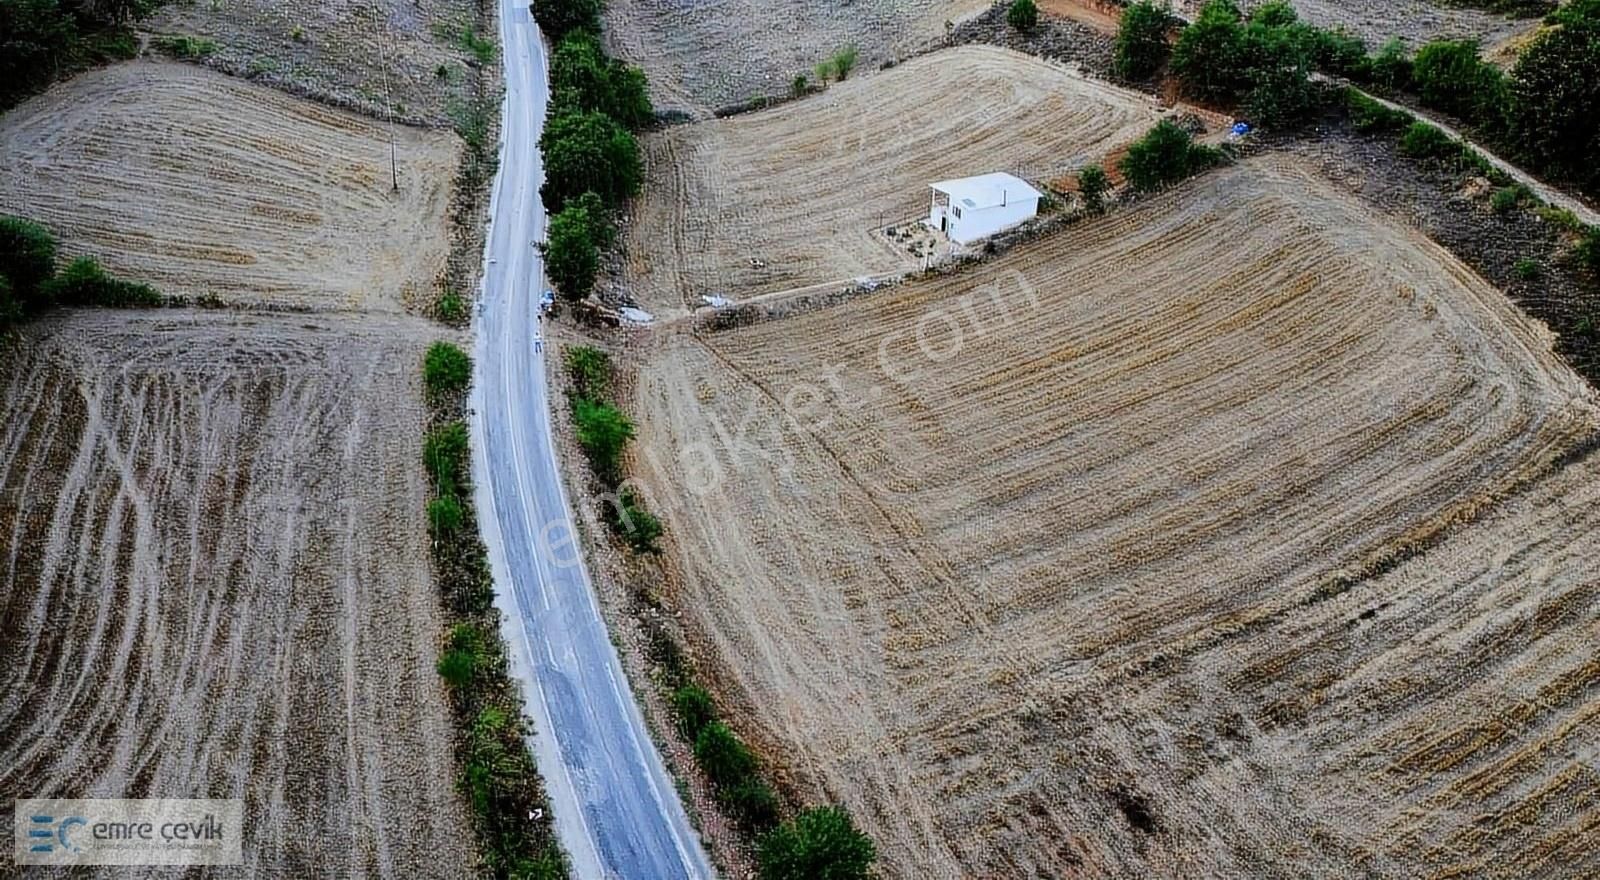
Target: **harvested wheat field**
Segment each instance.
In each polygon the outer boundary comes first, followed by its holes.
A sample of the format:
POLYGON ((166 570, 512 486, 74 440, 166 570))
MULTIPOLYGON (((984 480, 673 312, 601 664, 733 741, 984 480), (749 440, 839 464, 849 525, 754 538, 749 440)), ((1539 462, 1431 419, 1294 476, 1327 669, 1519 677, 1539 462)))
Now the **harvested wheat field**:
POLYGON ((388 128, 381 123, 188 65, 133 62, 85 73, 8 112, 0 129, 0 205, 50 226, 69 255, 93 254, 114 272, 155 285, 168 294, 217 297, 231 302, 384 311, 421 307, 431 296, 431 284, 443 269, 447 252, 446 212, 458 148, 453 134, 397 129, 401 192, 391 192, 388 128))
POLYGON ((392 114, 441 126, 448 123, 453 106, 472 97, 466 65, 476 62, 463 46, 462 33, 476 22, 478 6, 469 0, 204 0, 163 4, 145 24, 159 34, 190 35, 215 42, 215 50, 205 61, 223 70, 342 106, 357 107, 372 115, 392 114))
POLYGON ((36 325, 2 355, 8 384, 0 394, 0 559, 7 586, 0 597, 0 781, 8 810, 11 797, 243 797, 246 804, 246 863, 251 876, 464 876, 473 867, 472 833, 453 787, 452 729, 445 694, 433 667, 441 620, 427 556, 419 361, 434 332, 422 320, 160 311, 66 313, 36 325))
MULTIPOLYGON (((1564 598, 1546 610, 1471 555, 1509 546, 1473 532, 1424 558, 1442 570, 1434 581, 1358 577, 1544 473, 1600 428, 1594 393, 1552 354, 1550 335, 1442 249, 1284 159, 1259 158, 1098 220, 1082 222, 973 269, 730 330, 666 333, 646 352, 637 377, 640 446, 633 465, 667 524, 675 603, 723 692, 802 799, 842 801, 881 845, 885 876, 1441 876, 1456 861, 1530 865, 1593 838, 1600 803, 1575 793, 1593 777, 1576 724, 1600 709, 1591 651, 1598 597, 1576 584, 1582 560, 1538 563, 1550 546, 1531 534, 1522 568, 1564 598), (1482 821, 1475 791, 1508 810, 1482 821), (1455 577, 1481 579, 1459 596, 1450 591, 1455 577)), ((1535 524, 1557 539, 1563 517, 1525 500, 1494 515, 1535 524)))
POLYGON ((700 115, 762 95, 787 95, 797 74, 815 80, 814 66, 847 45, 858 48, 857 73, 874 70, 885 62, 907 57, 943 39, 947 21, 956 22, 989 8, 987 0, 867 0, 842 4, 816 0, 778 5, 746 0, 708 4, 686 4, 660 0, 612 0, 605 5, 605 34, 618 55, 646 70, 654 104, 700 115))
POLYGON ((931 182, 1000 170, 1037 180, 1048 179, 1101 157, 1142 134, 1157 118, 1155 99, 1092 80, 1028 55, 988 46, 966 46, 920 57, 892 70, 834 86, 823 94, 766 111, 671 129, 644 140, 649 181, 637 205, 627 244, 629 292, 647 307, 667 310, 698 306, 703 293, 738 297, 916 268, 919 260, 878 232, 879 227, 927 215, 931 182))
MULTIPOLYGON (((1374 50, 1390 38, 1399 37, 1413 49, 1431 40, 1471 38, 1493 43, 1530 29, 1537 24, 1538 18, 1518 19, 1472 7, 1475 3, 1446 0, 1291 0, 1291 4, 1305 20, 1320 27, 1343 30, 1361 38, 1374 50)), ((1178 0, 1172 5, 1175 10, 1192 18, 1205 0, 1178 0)), ((1239 4, 1248 11, 1268 0, 1244 0, 1239 4)))

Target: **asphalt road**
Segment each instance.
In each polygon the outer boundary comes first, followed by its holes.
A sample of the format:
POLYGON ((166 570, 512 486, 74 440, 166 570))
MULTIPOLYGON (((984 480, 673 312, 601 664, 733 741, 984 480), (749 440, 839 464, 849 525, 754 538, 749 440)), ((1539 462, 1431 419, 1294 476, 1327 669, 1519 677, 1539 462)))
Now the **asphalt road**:
POLYGON ((652 880, 714 876, 629 690, 582 561, 553 446, 537 303, 544 284, 542 262, 532 244, 544 235, 545 215, 538 191, 544 173, 537 145, 548 99, 544 44, 525 4, 501 0, 501 28, 506 80, 501 159, 492 197, 482 300, 477 319, 472 423, 476 496, 514 668, 536 727, 532 745, 551 798, 557 830, 577 877, 652 880))

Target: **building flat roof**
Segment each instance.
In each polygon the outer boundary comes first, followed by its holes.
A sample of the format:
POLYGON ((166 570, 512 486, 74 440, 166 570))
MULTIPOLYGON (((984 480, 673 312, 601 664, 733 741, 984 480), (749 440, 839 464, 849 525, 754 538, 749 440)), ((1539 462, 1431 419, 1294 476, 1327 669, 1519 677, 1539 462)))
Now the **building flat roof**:
POLYGON ((940 181, 929 185, 933 190, 947 194, 952 200, 969 209, 982 209, 1005 204, 1011 201, 1041 197, 1041 193, 1023 180, 1005 172, 995 172, 976 176, 940 181))

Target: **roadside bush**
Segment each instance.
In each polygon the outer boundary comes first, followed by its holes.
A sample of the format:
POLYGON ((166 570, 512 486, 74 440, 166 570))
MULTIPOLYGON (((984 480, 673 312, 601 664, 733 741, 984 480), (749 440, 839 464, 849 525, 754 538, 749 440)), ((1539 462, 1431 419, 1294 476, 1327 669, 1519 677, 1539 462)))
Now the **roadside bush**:
POLYGON ((612 118, 595 110, 552 115, 539 142, 545 158, 546 180, 542 191, 551 209, 559 210, 567 200, 592 191, 599 195, 608 206, 616 206, 637 193, 642 183, 642 167, 635 138, 612 118))
POLYGON ((611 363, 608 355, 597 349, 587 346, 576 346, 566 350, 565 363, 577 397, 598 401, 602 401, 609 397, 610 389, 611 363))
POLYGON ((599 32, 604 4, 603 0, 542 0, 531 4, 533 16, 548 39, 554 43, 559 41, 573 30, 582 29, 599 32))
POLYGON ((553 113, 592 111, 603 113, 627 128, 638 129, 653 121, 653 110, 648 97, 646 77, 640 69, 607 56, 597 36, 588 30, 577 30, 569 33, 559 42, 551 56, 550 71, 553 113))
POLYGON ((424 360, 424 383, 427 394, 436 400, 448 395, 465 391, 471 380, 471 361, 469 356, 457 346, 448 342, 439 341, 432 344, 427 351, 424 360))
POLYGON ((1600 194, 1600 100, 1600 2, 1572 3, 1553 16, 1562 26, 1543 31, 1522 53, 1511 73, 1509 90, 1512 97, 1511 138, 1522 154, 1543 171, 1576 183, 1592 195, 1600 194))
POLYGON ((1591 273, 1600 275, 1600 227, 1587 227, 1574 251, 1574 257, 1579 266, 1591 273))
POLYGON ((1007 12, 1007 21, 1010 26, 1018 31, 1025 32, 1031 31, 1037 26, 1039 13, 1034 0, 1012 0, 1007 12))
POLYGON ((1504 76, 1497 67, 1480 60, 1478 42, 1471 40, 1429 42, 1419 50, 1413 62, 1412 77, 1420 99, 1424 104, 1494 130, 1502 130, 1505 126, 1509 91, 1504 76))
POLYGON ((164 300, 160 293, 148 285, 121 280, 110 276, 93 258, 81 257, 72 261, 57 276, 41 284, 42 299, 66 305, 110 307, 114 308, 153 307, 162 305, 164 300))
POLYGON ((842 807, 829 806, 808 809, 767 834, 759 843, 758 860, 761 880, 862 880, 867 877, 877 854, 871 840, 855 828, 852 819, 842 807))
POLYGON ((457 37, 457 44, 474 57, 475 61, 480 65, 489 65, 495 60, 497 52, 493 39, 480 35, 470 24, 461 27, 457 37))
POLYGON ((1101 213, 1104 209, 1104 199, 1111 186, 1109 178, 1099 165, 1088 165, 1080 171, 1078 181, 1080 195, 1087 210, 1093 213, 1101 213))
POLYGON ((1372 98, 1355 89, 1351 88, 1345 91, 1346 103, 1353 125, 1359 131, 1368 133, 1397 131, 1409 125, 1415 119, 1410 113, 1391 107, 1372 98))
POLYGON ((452 627, 446 648, 437 664, 437 670, 450 686, 463 694, 469 691, 481 666, 486 641, 481 631, 471 623, 460 623, 452 627))
POLYGON ((439 426, 429 431, 424 440, 424 463, 441 487, 452 487, 460 483, 465 472, 468 452, 468 433, 466 424, 461 421, 454 421, 439 426))
POLYGON ((40 288, 54 275, 57 249, 56 241, 50 231, 41 225, 17 216, 0 215, 0 274, 10 282, 13 297, 19 308, 31 311, 49 304, 43 297, 50 292, 40 288))
POLYGON ((1135 190, 1143 192, 1155 190, 1183 180, 1220 163, 1223 157, 1219 150, 1194 143, 1191 135, 1168 120, 1163 120, 1131 146, 1118 167, 1135 190))
POLYGON ((1430 124, 1420 121, 1410 124, 1400 142, 1400 150, 1404 155, 1414 158, 1444 158, 1454 155, 1457 151, 1456 142, 1442 130, 1430 124))
POLYGON ((608 403, 578 397, 573 405, 577 439, 589 458, 593 469, 606 483, 614 483, 620 473, 621 452, 634 435, 634 427, 627 417, 608 403))
POLYGON ((630 487, 624 487, 617 496, 615 504, 606 509, 607 520, 614 532, 623 537, 634 551, 642 553, 660 553, 659 540, 664 530, 659 520, 645 509, 636 492, 630 487))
POLYGON ((1113 66, 1117 75, 1134 80, 1142 80, 1151 77, 1167 60, 1172 52, 1166 37, 1173 21, 1167 8, 1157 5, 1151 0, 1139 0, 1124 9, 1114 49, 1113 66))
POLYGON ((719 788, 739 784, 756 772, 758 764, 753 754, 722 721, 711 721, 702 728, 694 743, 694 753, 698 764, 713 784, 719 788))
POLYGON ((751 776, 737 783, 719 788, 715 791, 717 798, 734 820, 747 829, 761 831, 771 828, 777 821, 779 813, 778 799, 770 785, 759 777, 751 776))
POLYGON ((702 730, 717 717, 714 703, 708 691, 696 684, 686 684, 676 689, 671 696, 671 702, 677 718, 677 725, 680 732, 688 741, 694 742, 702 730))
POLYGON ((445 288, 435 303, 435 311, 437 319, 447 324, 456 325, 464 323, 468 318, 466 302, 454 288, 445 288))
POLYGON ((1369 65, 1369 80, 1372 84, 1388 90, 1409 90, 1412 86, 1412 75, 1413 63, 1405 48, 1405 44, 1397 36, 1387 41, 1373 57, 1369 65))
POLYGON ((587 209, 572 200, 551 217, 547 232, 547 239, 541 246, 548 276, 564 299, 578 302, 587 297, 592 290, 599 265, 599 251, 593 238, 592 225, 587 209))
POLYGON ((460 528, 463 518, 463 510, 459 499, 453 494, 441 494, 429 503, 427 510, 430 527, 435 540, 443 540, 454 533, 460 528))

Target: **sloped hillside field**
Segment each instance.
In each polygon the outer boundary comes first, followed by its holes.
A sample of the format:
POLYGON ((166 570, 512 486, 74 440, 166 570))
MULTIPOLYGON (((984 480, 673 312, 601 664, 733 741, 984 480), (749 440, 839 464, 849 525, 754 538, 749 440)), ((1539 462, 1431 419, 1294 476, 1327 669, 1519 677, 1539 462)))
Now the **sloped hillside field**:
POLYGON ((156 285, 166 293, 243 303, 386 311, 414 310, 429 301, 431 283, 443 269, 448 247, 445 217, 458 146, 451 134, 396 128, 400 191, 392 192, 389 129, 379 121, 342 112, 187 64, 133 62, 82 74, 9 112, 0 128, 0 205, 50 226, 69 255, 92 254, 114 272, 156 285))
POLYGON ((964 46, 916 58, 894 69, 849 80, 822 94, 760 112, 669 129, 644 141, 649 177, 627 241, 629 292, 649 308, 670 310, 699 305, 701 294, 741 297, 916 268, 920 261, 875 231, 884 226, 927 215, 931 182, 996 170, 1044 181, 1102 157, 1142 135, 1158 118, 1155 99, 1085 77, 1032 56, 990 46, 964 46))
POLYGON ((1596 599, 1580 582, 1584 551, 1567 540, 1563 516, 1529 501, 1496 510, 1494 532, 1435 541, 1591 440, 1600 424, 1593 391, 1552 354, 1550 335, 1442 249, 1284 158, 1257 158, 1014 250, 978 268, 731 330, 687 323, 653 341, 636 379, 641 448, 634 465, 668 524, 675 604, 763 751, 783 768, 802 798, 842 800, 882 847, 885 876, 1447 876, 1588 857, 1600 812, 1577 726, 1600 708, 1593 667, 1596 599), (1378 573, 1421 547, 1428 578, 1378 573), (1554 548, 1551 564, 1493 564, 1554 548))
POLYGON ((67 313, 35 325, 0 360, 9 381, 0 395, 0 648, 0 789, 10 796, 240 797, 246 804, 245 866, 260 876, 465 876, 473 864, 471 830, 453 789, 452 726, 434 666, 440 618, 427 557, 419 360, 432 332, 413 319, 248 316, 221 312, 67 313))

